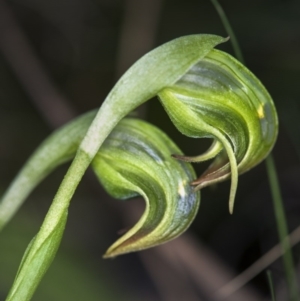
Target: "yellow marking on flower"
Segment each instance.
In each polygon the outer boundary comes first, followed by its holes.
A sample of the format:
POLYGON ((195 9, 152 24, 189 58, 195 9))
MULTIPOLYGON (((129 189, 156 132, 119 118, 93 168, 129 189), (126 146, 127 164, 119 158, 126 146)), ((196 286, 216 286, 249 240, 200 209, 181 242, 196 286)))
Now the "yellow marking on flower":
POLYGON ((257 112, 260 119, 261 119, 265 118, 264 109, 263 110, 263 105, 261 104, 258 109, 257 112))
POLYGON ((186 193, 186 188, 185 190, 186 185, 186 181, 183 181, 179 184, 178 189, 178 193, 181 197, 185 197, 186 193))

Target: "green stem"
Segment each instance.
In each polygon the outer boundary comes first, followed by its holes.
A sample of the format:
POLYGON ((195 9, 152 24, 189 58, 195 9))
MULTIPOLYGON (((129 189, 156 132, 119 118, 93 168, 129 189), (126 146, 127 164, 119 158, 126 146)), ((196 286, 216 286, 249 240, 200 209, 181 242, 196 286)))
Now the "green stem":
POLYGON ((222 7, 217 0, 211 0, 218 14, 227 33, 230 37, 230 40, 236 57, 240 62, 245 63, 240 46, 228 19, 222 7))
POLYGON ((30 300, 36 288, 52 262, 56 254, 64 231, 69 204, 72 197, 83 175, 90 163, 90 158, 87 154, 80 150, 79 150, 68 171, 60 186, 56 195, 45 218, 41 228, 36 237, 35 237, 25 253, 21 263, 13 285, 5 301, 26 301, 30 300))
POLYGON ((37 238, 46 236, 48 232, 52 231, 53 225, 56 225, 58 221, 64 213, 68 208, 72 197, 76 189, 91 161, 90 157, 83 151, 79 150, 75 157, 64 178, 59 188, 46 216, 40 231, 38 234, 37 238))
POLYGON ((283 203, 279 184, 276 170, 274 162, 272 155, 269 155, 266 160, 267 169, 270 186, 273 201, 278 233, 283 252, 283 260, 286 277, 287 283, 289 290, 290 296, 290 300, 294 301, 299 300, 299 293, 297 288, 296 277, 294 269, 294 262, 291 250, 291 246, 288 235, 289 235, 283 203))
POLYGON ((270 270, 267 270, 267 274, 269 286, 271 295, 271 299, 272 301, 276 301, 275 293, 274 288, 272 274, 270 270))

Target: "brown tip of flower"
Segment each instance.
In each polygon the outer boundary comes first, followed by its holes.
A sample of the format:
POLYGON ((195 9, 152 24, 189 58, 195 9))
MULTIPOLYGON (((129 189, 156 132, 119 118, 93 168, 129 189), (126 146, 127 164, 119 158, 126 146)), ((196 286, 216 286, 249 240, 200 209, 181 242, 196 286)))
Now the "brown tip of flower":
POLYGON ((171 156, 176 159, 186 162, 193 162, 192 158, 193 160, 193 158, 187 156, 176 154, 172 154, 171 156))

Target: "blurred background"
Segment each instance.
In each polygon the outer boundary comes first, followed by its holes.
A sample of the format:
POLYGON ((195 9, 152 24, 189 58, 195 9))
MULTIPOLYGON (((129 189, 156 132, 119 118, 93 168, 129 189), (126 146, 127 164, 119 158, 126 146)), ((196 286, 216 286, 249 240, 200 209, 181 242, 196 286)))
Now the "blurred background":
MULTIPOLYGON (((0 193, 4 191, 31 153, 53 130, 74 117, 99 106, 117 80, 131 64, 152 48, 179 36, 198 33, 208 33, 227 36, 223 26, 210 0, 31 0, 0 0, 0 193)), ((130 254, 111 260, 103 260, 102 256, 109 245, 117 239, 119 230, 133 225, 143 211, 143 199, 121 202, 110 198, 97 182, 92 172, 88 172, 77 191, 70 208, 68 224, 58 255, 34 296, 34 301, 97 300, 149 300, 168 301, 271 300, 265 267, 260 273, 250 273, 251 282, 239 289, 239 282, 230 282, 278 243, 278 238, 265 164, 263 163, 240 178, 234 214, 228 214, 229 181, 201 191, 201 206, 197 217, 186 234, 168 244, 135 254, 130 254)), ((241 46, 247 66, 257 75, 272 95, 278 110, 280 125, 279 137, 273 153, 278 171, 290 233, 300 225, 300 160, 300 95, 299 91, 300 67, 300 0, 228 0, 220 1, 234 29, 241 46)), ((30 240, 37 232, 66 169, 66 165, 59 168, 37 188, 11 222, 0 235, 0 300, 4 300, 12 282, 23 253, 30 240)), ((139 115, 167 132, 186 154, 196 155, 208 148, 210 141, 189 139, 180 135, 169 120, 156 98, 139 108, 139 115)), ((285 285, 285 278, 281 258, 267 267, 272 273, 278 300, 288 300, 285 285)), ((293 248, 297 274, 300 273, 298 245, 293 248)), ((218 48, 233 54, 231 43, 227 42, 218 48)), ((207 164, 195 165, 196 173, 201 174, 207 164)))

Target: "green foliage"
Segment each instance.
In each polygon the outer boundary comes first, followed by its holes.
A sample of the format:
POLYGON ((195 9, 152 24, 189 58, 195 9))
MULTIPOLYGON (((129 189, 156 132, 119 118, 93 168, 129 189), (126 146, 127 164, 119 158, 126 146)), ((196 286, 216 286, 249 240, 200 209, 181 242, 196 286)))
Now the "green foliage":
POLYGON ((28 160, 24 166, 20 171, 3 196, 0 203, 0 231, 13 216, 32 190, 50 173, 58 166, 66 162, 71 160, 74 156, 78 148, 80 142, 83 138, 88 128, 96 114, 96 110, 73 120, 72 122, 59 129, 49 136, 36 150, 28 160))

